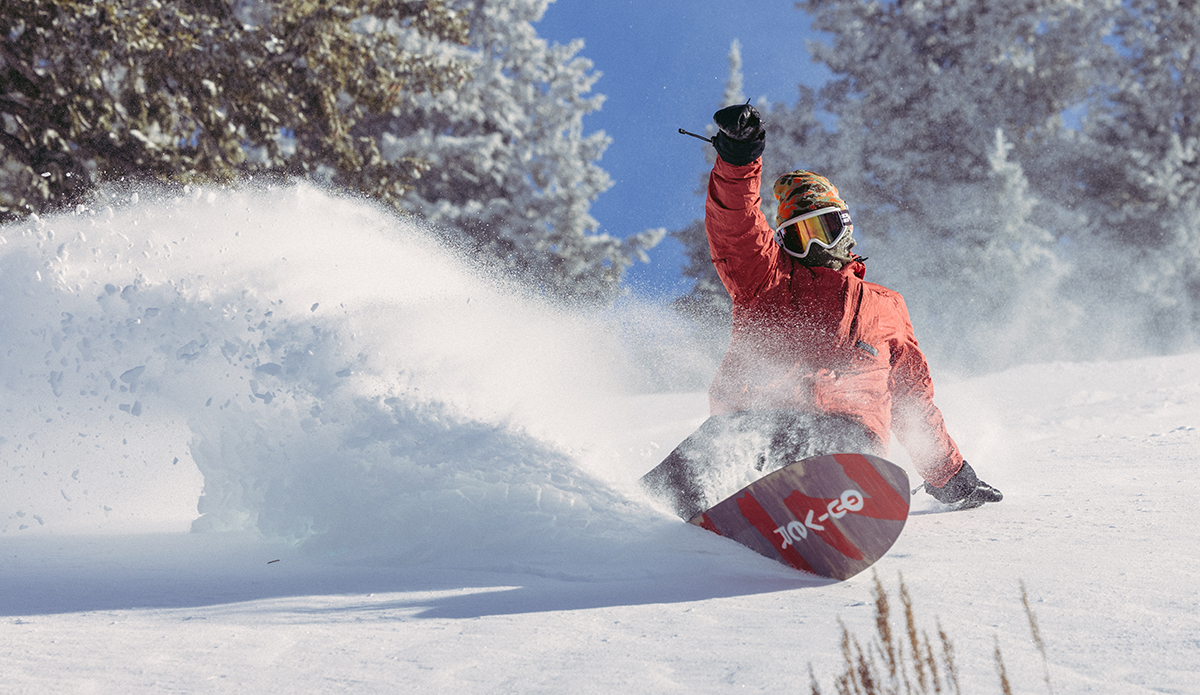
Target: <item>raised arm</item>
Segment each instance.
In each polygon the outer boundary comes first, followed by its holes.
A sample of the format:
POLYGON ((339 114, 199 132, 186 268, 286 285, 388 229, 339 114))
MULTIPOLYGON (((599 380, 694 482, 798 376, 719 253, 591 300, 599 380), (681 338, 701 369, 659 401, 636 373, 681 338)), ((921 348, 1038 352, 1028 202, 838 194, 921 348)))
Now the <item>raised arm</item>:
POLYGON ((762 287, 779 261, 779 251, 773 240, 773 231, 762 213, 760 192, 762 168, 761 156, 765 143, 765 129, 757 111, 749 104, 725 107, 713 116, 720 130, 713 142, 719 156, 710 175, 705 212, 705 226, 714 265, 736 306, 750 300, 762 287))

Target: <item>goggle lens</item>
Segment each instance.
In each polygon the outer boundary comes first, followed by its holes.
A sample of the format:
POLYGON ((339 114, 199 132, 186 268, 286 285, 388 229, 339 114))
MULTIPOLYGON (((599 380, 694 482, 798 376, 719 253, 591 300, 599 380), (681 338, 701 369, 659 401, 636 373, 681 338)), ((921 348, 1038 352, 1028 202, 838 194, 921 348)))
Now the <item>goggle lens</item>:
POLYGON ((785 222, 776 232, 776 241, 792 255, 803 257, 808 254, 811 244, 815 242, 826 248, 832 247, 852 223, 848 211, 837 208, 826 208, 785 222), (793 249, 802 249, 802 253, 796 253, 793 249))

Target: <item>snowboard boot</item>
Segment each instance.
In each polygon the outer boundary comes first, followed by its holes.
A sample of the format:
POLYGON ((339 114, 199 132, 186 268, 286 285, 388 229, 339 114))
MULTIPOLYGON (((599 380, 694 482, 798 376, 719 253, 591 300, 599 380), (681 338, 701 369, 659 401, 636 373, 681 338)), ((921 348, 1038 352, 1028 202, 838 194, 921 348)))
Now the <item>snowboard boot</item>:
POLYGON ((997 489, 978 479, 974 471, 965 460, 961 469, 942 487, 936 487, 927 482, 922 486, 925 491, 940 502, 954 507, 958 509, 970 509, 978 507, 988 502, 1000 502, 1003 498, 1002 493, 997 489))

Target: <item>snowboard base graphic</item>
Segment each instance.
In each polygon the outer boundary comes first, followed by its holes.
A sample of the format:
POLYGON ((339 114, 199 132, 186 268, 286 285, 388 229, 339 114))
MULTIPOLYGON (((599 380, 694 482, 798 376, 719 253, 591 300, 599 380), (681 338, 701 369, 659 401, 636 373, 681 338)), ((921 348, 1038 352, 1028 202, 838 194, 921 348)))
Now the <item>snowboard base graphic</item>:
POLYGON ((877 456, 865 454, 830 454, 800 460, 770 473, 689 520, 693 524, 743 544, 761 554, 805 572, 842 581, 871 566, 890 549, 902 531, 908 516, 910 495, 907 475, 903 469, 877 456))

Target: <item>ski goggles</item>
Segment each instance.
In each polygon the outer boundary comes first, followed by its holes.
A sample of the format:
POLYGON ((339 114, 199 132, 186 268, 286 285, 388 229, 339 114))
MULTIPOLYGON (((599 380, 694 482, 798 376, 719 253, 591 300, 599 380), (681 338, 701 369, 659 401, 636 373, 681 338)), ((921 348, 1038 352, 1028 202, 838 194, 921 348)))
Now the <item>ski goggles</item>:
POLYGON ((851 217, 848 211, 835 207, 825 207, 787 220, 776 229, 774 235, 775 242, 789 254, 798 258, 807 257, 813 243, 827 249, 833 247, 852 227, 851 217), (800 248, 803 252, 796 252, 792 248, 800 248))

